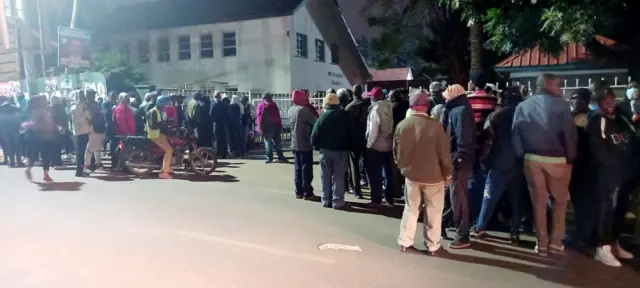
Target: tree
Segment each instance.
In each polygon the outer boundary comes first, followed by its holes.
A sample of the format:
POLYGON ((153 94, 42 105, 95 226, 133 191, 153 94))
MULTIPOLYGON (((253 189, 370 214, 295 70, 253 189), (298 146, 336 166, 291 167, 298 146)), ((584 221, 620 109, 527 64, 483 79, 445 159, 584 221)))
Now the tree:
POLYGON ((441 5, 440 0, 416 0, 404 1, 382 0, 369 0, 369 4, 361 13, 367 18, 369 25, 380 29, 379 35, 371 41, 371 49, 375 54, 374 67, 383 68, 402 66, 411 66, 423 74, 431 75, 433 79, 443 77, 454 83, 462 83, 466 81, 469 66, 468 31, 466 24, 461 21, 461 13, 446 5, 441 5))
POLYGON ((134 85, 143 83, 146 79, 145 75, 136 67, 132 63, 128 57, 117 52, 107 50, 98 52, 93 55, 91 64, 90 71, 103 73, 108 79, 112 74, 116 74, 123 79, 125 85, 134 85))

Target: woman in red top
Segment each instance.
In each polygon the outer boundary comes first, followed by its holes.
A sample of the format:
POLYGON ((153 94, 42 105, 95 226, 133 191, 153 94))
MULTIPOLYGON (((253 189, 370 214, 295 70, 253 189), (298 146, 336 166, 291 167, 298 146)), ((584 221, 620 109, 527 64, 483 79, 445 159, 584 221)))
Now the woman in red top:
POLYGON ((120 93, 119 96, 119 104, 114 108, 113 119, 116 127, 116 131, 117 135, 125 136, 128 135, 136 135, 136 124, 132 107, 129 106, 130 100, 130 96, 126 93, 120 93))

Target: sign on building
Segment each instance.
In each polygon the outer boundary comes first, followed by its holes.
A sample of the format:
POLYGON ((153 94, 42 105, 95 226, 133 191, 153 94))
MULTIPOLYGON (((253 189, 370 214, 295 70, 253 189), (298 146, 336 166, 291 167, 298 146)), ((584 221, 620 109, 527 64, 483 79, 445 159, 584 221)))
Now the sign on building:
POLYGON ((83 30, 59 26, 58 29, 58 66, 68 68, 89 68, 91 61, 91 32, 83 30))

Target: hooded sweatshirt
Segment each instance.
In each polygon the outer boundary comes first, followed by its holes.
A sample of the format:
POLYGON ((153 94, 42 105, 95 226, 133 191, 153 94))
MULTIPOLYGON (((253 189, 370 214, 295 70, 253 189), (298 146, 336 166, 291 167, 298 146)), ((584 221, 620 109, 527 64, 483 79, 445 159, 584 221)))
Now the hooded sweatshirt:
POLYGON ((297 90, 292 93, 292 101, 294 105, 288 110, 288 116, 290 120, 292 131, 292 137, 291 146, 292 150, 304 152, 312 151, 313 149, 311 141, 311 132, 318 118, 313 112, 315 109, 309 109, 309 100, 308 95, 305 91, 297 90))
POLYGON ((608 182, 606 183, 618 184, 629 176, 632 169, 636 164, 628 160, 636 158, 636 151, 635 147, 636 143, 635 136, 636 130, 629 119, 617 112, 613 118, 606 117, 599 113, 593 113, 591 116, 587 125, 587 132, 589 140, 589 146, 593 161, 600 177, 605 176, 599 180, 608 182))
POLYGON ((88 107, 86 103, 76 103, 72 108, 72 116, 74 132, 74 135, 84 135, 92 133, 93 130, 91 122, 91 112, 88 107))
POLYGON ((386 100, 380 100, 373 103, 367 119, 367 128, 366 132, 367 142, 366 147, 381 152, 391 152, 393 147, 393 134, 394 124, 392 104, 386 100))
POLYGON ((257 106, 257 121, 258 127, 263 134, 264 135, 272 135, 282 128, 282 123, 279 109, 276 103, 272 100, 265 99, 257 106))

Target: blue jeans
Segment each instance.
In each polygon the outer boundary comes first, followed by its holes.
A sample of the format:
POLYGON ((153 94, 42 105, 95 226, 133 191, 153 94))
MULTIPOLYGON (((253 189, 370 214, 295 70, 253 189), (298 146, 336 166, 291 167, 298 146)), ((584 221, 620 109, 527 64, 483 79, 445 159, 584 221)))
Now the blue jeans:
POLYGON ((285 158, 282 151, 281 144, 281 137, 280 132, 278 132, 271 135, 264 135, 265 148, 266 152, 266 158, 269 162, 273 160, 273 149, 275 148, 277 154, 279 159, 281 159, 285 158))
POLYGON ((312 185, 313 175, 313 151, 293 151, 294 157, 294 163, 295 171, 294 176, 295 188, 295 192, 297 196, 313 196, 313 189, 312 185))
POLYGON ((319 158, 321 171, 320 174, 322 186, 322 204, 327 207, 339 208, 344 205, 345 183, 346 168, 349 160, 349 156, 348 151, 320 150, 320 154, 319 158))
POLYGON ((384 192, 385 200, 389 203, 393 203, 394 199, 393 192, 393 171, 392 173, 393 157, 392 152, 380 152, 373 149, 368 149, 365 158, 366 169, 369 180, 369 184, 371 192, 371 201, 376 204, 380 204, 382 201, 382 192, 384 186, 384 192))
POLYGON ((485 170, 480 163, 476 163, 473 169, 473 172, 469 179, 469 215, 471 219, 475 219, 478 217, 481 206, 484 190, 485 192, 485 186, 487 179, 487 175, 485 170))
POLYGON ((477 230, 485 230, 494 213, 496 206, 501 198, 505 191, 507 191, 511 207, 511 215, 510 226, 512 234, 517 235, 520 227, 520 215, 521 211, 520 198, 520 189, 522 181, 522 172, 516 168, 508 170, 494 169, 489 170, 484 192, 484 196, 478 219, 476 226, 477 230))

